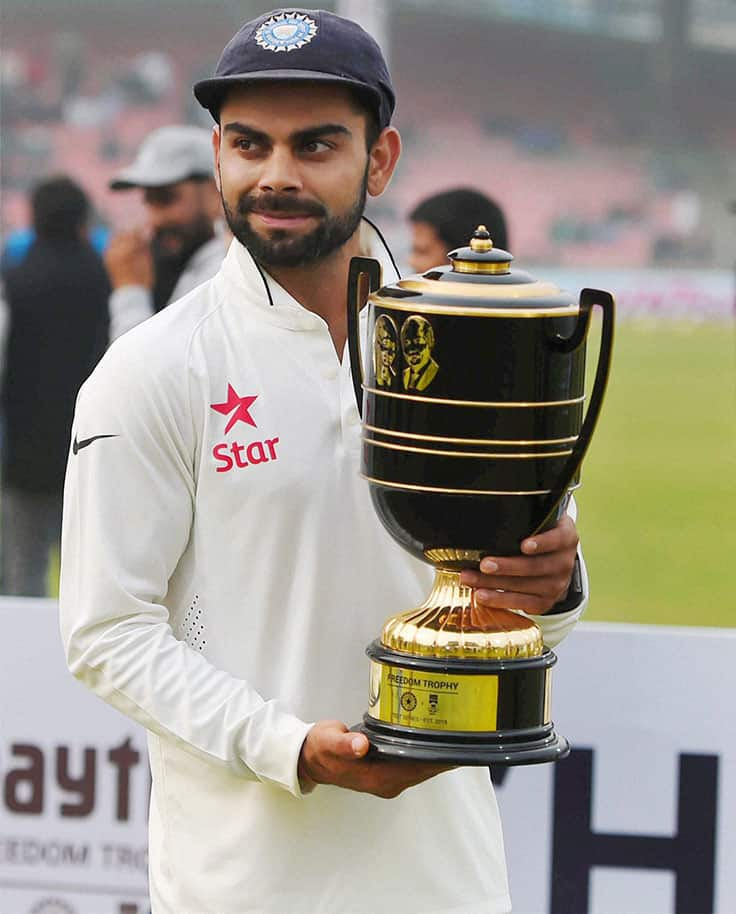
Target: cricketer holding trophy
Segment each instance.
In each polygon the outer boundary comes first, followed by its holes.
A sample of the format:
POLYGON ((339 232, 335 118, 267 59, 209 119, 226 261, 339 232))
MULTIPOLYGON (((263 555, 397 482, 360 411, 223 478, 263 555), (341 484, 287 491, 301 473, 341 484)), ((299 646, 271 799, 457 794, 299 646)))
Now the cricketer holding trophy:
MULTIPOLYGON (((218 275, 116 341, 84 387, 78 401, 66 482, 62 555, 61 626, 69 667, 80 681, 147 728, 153 781, 150 812, 150 885, 153 914, 485 914, 510 910, 501 826, 487 767, 389 757, 372 750, 367 734, 350 730, 365 712, 369 662, 363 653, 390 614, 421 603, 432 583, 428 565, 394 542, 382 525, 361 472, 361 425, 348 355, 346 293, 350 260, 359 255, 380 259, 385 283, 400 279, 378 233, 362 219, 366 198, 385 191, 400 155, 400 137, 391 124, 395 92, 377 43, 355 23, 325 11, 285 9, 243 25, 223 51, 213 77, 196 84, 195 95, 212 114, 215 173, 234 240, 218 275)), ((514 554, 485 557, 461 575, 479 607, 524 611, 534 618, 548 648, 568 634, 583 610, 587 587, 571 505, 552 526, 524 540, 514 554)), ((374 340, 362 339, 365 363, 376 362, 376 382, 406 396, 427 397, 453 376, 445 341, 419 320, 402 329, 387 311, 374 340)))

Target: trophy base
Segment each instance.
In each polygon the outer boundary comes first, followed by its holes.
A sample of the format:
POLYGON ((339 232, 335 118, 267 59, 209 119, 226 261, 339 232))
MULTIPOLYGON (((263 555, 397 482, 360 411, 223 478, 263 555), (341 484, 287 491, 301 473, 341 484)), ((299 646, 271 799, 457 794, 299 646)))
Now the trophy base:
POLYGON ((371 745, 368 755, 460 766, 474 766, 501 765, 512 766, 554 762, 566 757, 570 750, 567 739, 555 733, 552 723, 533 729, 504 732, 500 731, 484 733, 438 732, 404 727, 378 722, 366 714, 362 723, 351 729, 367 736, 371 745))
POLYGON ((414 656, 388 648, 377 640, 366 649, 371 661, 371 677, 369 709, 355 729, 368 737, 375 755, 452 765, 522 765, 558 761, 569 753, 568 741, 556 733, 550 717, 551 668, 557 662, 554 653, 546 648, 539 656, 501 659, 440 658, 425 656, 414 656))

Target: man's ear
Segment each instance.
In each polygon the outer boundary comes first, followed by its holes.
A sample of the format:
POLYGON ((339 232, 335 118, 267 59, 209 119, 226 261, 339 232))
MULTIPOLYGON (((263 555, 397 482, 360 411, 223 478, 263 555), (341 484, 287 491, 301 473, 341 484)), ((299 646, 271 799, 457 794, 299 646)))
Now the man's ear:
POLYGON ((389 127, 383 129, 369 153, 369 159, 367 181, 367 191, 372 196, 378 196, 383 193, 392 176, 401 153, 401 140, 399 132, 393 127, 389 127))
POLYGON ((219 124, 213 125, 212 140, 215 166, 214 173, 215 182, 218 192, 221 192, 220 175, 220 144, 221 138, 219 124))
POLYGON ((204 205, 208 216, 213 222, 223 216, 221 196, 217 184, 216 179, 212 181, 208 181, 204 187, 204 205))

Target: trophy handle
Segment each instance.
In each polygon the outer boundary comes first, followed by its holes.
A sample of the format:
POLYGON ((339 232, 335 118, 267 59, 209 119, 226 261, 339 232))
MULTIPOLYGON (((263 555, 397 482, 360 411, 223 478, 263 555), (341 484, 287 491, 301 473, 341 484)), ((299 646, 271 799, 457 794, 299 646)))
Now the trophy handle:
POLYGON ((369 294, 379 289, 381 285, 381 266, 378 260, 364 257, 353 257, 350 262, 348 280, 347 303, 348 343, 352 377, 358 411, 362 418, 363 394, 363 373, 359 326, 359 316, 369 294))
POLYGON ((553 343, 555 350, 565 353, 572 352, 582 344, 587 337, 593 307, 597 306, 602 309, 603 315, 600 348, 594 383, 587 411, 572 453, 564 465, 557 483, 550 491, 541 508, 541 520, 534 528, 532 536, 544 529, 564 496, 568 485, 576 473, 588 449, 599 415, 608 380, 611 362, 614 332, 615 300, 609 292, 587 288, 582 290, 580 298, 580 311, 577 324, 569 338, 557 336, 553 343))

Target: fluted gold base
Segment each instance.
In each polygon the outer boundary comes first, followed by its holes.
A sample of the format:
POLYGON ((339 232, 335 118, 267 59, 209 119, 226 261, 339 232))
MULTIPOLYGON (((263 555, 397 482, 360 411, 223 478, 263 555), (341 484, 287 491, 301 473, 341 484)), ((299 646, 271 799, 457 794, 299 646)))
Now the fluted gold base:
POLYGON ((426 601, 419 607, 390 618, 384 625, 380 641, 387 648, 419 657, 487 659, 499 660, 538 657, 544 650, 541 630, 533 621, 511 610, 487 608, 476 604, 473 590, 461 584, 459 572, 437 568, 432 591, 426 601))

